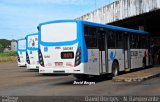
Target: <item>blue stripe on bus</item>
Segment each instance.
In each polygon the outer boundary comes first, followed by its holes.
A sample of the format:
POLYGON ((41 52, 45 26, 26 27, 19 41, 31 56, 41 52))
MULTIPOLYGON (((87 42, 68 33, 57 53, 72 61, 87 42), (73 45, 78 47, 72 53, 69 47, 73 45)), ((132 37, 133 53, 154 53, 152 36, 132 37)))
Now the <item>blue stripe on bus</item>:
POLYGON ((22 52, 26 52, 26 50, 18 50, 16 51, 21 53, 22 52))
POLYGON ((78 39, 80 43, 79 42, 79 46, 83 47, 82 48, 81 50, 82 52, 82 57, 81 61, 82 63, 87 62, 88 62, 88 52, 85 42, 84 35, 83 30, 84 32, 84 28, 81 22, 77 22, 78 24, 78 32, 76 32, 80 35, 78 39))
POLYGON ((40 23, 38 27, 40 28, 42 25, 50 24, 55 23, 68 22, 80 22, 77 20, 58 20, 54 21, 50 21, 42 23, 40 23))
POLYGON ((76 40, 72 41, 64 42, 56 42, 58 43, 46 42, 40 41, 40 44, 44 46, 67 46, 72 45, 78 42, 77 38, 76 40))

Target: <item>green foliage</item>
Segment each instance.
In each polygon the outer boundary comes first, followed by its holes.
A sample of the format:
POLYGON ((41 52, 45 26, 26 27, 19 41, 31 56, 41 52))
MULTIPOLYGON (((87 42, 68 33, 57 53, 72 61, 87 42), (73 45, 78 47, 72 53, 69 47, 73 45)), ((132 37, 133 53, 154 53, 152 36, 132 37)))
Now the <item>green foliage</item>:
POLYGON ((0 51, 1 53, 4 49, 4 48, 8 47, 11 43, 11 41, 6 39, 0 39, 0 51))
POLYGON ((12 56, 16 56, 16 52, 3 52, 5 53, 0 53, 0 57, 12 56))
POLYGON ((0 42, 0 52, 3 52, 4 48, 2 44, 0 42))

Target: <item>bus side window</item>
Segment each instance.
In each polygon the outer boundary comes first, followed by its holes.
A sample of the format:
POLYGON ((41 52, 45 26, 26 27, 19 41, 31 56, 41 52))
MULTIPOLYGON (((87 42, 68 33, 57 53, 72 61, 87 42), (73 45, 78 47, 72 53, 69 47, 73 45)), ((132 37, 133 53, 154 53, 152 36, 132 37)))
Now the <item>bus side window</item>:
POLYGON ((108 31, 108 48, 111 49, 115 49, 116 45, 116 37, 114 32, 112 31, 108 31))
POLYGON ((140 48, 142 49, 147 48, 148 44, 147 40, 147 36, 141 35, 140 36, 140 48))
POLYGON ((103 30, 98 29, 98 43, 99 49, 100 51, 104 51, 105 49, 105 33, 107 33, 103 30))
POLYGON ((130 34, 130 48, 133 49, 135 44, 134 39, 134 35, 132 34, 130 34))
POLYGON ((97 31, 95 27, 85 26, 84 29, 84 35, 87 48, 97 48, 97 31))
POLYGON ((124 45, 123 43, 124 41, 123 42, 124 38, 124 34, 120 32, 117 32, 116 36, 117 36, 116 48, 122 49, 124 45))
POLYGON ((128 40, 129 34, 127 33, 123 33, 124 37, 124 41, 123 39, 124 43, 124 50, 128 50, 128 40))
POLYGON ((131 49, 137 49, 139 45, 138 44, 138 34, 131 34, 130 37, 130 43, 131 49))

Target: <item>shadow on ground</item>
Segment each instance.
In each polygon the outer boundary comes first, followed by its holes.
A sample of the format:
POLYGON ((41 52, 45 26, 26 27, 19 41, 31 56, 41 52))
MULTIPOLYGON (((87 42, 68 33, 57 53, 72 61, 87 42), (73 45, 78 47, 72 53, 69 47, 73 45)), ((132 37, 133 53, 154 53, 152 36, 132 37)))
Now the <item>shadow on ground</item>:
MULTIPOLYGON (((105 81, 111 80, 112 79, 111 75, 104 75, 102 76, 93 76, 86 79, 82 79, 84 80, 77 79, 73 77, 72 78, 62 82, 56 83, 56 85, 89 85, 87 84, 74 84, 75 80, 77 82, 86 82, 84 81, 92 83, 92 82, 95 83, 93 82, 98 83, 105 81), (71 79, 72 79, 72 80, 71 81, 71 79)), ((54 83, 54 85, 55 85, 55 84, 54 83)))

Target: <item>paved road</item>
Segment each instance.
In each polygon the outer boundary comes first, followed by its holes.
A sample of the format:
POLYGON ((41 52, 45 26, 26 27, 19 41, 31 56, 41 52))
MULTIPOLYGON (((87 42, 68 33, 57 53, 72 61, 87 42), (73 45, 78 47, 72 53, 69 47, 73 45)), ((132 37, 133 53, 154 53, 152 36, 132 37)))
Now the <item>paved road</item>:
POLYGON ((145 96, 149 96, 160 95, 160 77, 158 77, 141 82, 131 83, 118 82, 114 82, 108 77, 107 76, 103 77, 92 78, 88 80, 83 81, 77 80, 72 76, 63 76, 49 75, 47 76, 39 75, 37 71, 32 71, 28 70, 27 71, 25 67, 17 67, 16 63, 2 64, 1 62, 0 67, 0 96, 51 96, 102 96, 100 95, 107 96, 126 96, 131 95, 138 96, 140 95, 145 96), (89 85, 89 81, 90 83, 92 85, 89 85))

